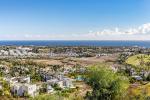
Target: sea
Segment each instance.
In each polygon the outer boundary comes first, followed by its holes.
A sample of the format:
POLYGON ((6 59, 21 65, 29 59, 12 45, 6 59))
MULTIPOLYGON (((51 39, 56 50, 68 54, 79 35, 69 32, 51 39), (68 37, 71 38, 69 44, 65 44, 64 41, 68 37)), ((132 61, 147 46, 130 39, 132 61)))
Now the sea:
POLYGON ((110 40, 106 41, 96 40, 27 40, 29 41, 25 40, 10 40, 6 41, 6 40, 4 41, 0 41, 0 46, 136 46, 141 47, 150 48, 150 41, 124 41, 126 40, 120 41, 116 41, 110 40))

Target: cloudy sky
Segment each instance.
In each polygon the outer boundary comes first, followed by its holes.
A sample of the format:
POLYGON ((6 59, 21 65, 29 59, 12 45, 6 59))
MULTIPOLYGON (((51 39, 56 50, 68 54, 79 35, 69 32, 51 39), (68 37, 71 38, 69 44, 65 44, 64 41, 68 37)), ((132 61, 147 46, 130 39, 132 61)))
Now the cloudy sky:
POLYGON ((150 0, 0 0, 0 40, 150 40, 150 0))

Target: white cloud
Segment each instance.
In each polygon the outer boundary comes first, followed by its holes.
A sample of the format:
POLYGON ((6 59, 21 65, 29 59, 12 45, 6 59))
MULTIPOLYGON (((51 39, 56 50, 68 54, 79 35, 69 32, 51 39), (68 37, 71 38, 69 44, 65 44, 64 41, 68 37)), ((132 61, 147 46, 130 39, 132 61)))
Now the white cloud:
POLYGON ((138 34, 139 35, 146 34, 150 34, 150 23, 146 23, 148 24, 144 24, 136 28, 131 28, 123 30, 118 29, 120 28, 109 29, 105 29, 101 31, 95 32, 92 33, 98 36, 101 35, 134 35, 138 34))
POLYGON ((25 34, 21 34, 17 33, 12 35, 13 34, 1 34, 0 37, 1 40, 150 40, 150 23, 146 23, 148 24, 144 24, 136 28, 122 29, 121 29, 117 27, 113 29, 105 29, 101 31, 93 31, 91 30, 87 33, 80 34, 76 33, 77 34, 72 33, 68 34, 53 34, 55 33, 44 34, 40 33, 36 34, 29 34, 31 33, 25 34))

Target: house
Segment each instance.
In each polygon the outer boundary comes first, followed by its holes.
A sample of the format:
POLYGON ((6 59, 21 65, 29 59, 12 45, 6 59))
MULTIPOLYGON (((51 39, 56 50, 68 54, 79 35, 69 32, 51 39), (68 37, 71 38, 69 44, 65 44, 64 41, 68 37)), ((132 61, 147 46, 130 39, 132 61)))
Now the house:
POLYGON ((63 81, 63 88, 73 88, 72 80, 69 78, 65 78, 63 81))
POLYGON ((132 78, 138 81, 140 81, 144 79, 140 76, 135 75, 133 76, 132 77, 132 78))
POLYGON ((56 77, 60 80, 62 80, 64 77, 64 75, 60 74, 56 77))
POLYGON ((46 82, 49 80, 53 79, 53 75, 48 73, 44 71, 40 71, 39 74, 44 78, 42 80, 46 82))
POLYGON ((30 83, 30 76, 26 76, 28 77, 20 77, 20 79, 19 79, 21 83, 30 83))
POLYGON ((133 76, 137 74, 134 68, 131 68, 130 71, 130 76, 133 76))
POLYGON ((57 81, 56 83, 60 88, 64 88, 64 84, 62 80, 57 81))
POLYGON ((18 79, 15 77, 4 77, 3 79, 11 85, 18 83, 18 79))
POLYGON ((51 85, 47 84, 47 93, 52 93, 54 90, 51 85))
POLYGON ((0 71, 4 73, 4 74, 8 74, 9 72, 9 68, 8 67, 4 65, 0 65, 0 71))
POLYGON ((143 69, 140 73, 140 76, 144 78, 147 78, 150 72, 148 71, 143 71, 143 69))
POLYGON ((79 74, 76 78, 76 81, 83 81, 84 80, 79 74))
POLYGON ((47 80, 47 83, 51 85, 57 84, 56 83, 60 80, 56 79, 50 79, 52 80, 47 80))
POLYGON ((37 88, 36 84, 26 84, 24 87, 24 88, 28 95, 32 96, 33 97, 37 95, 37 88))
POLYGON ((22 96, 23 96, 25 92, 23 91, 22 84, 18 83, 14 84, 11 88, 11 92, 13 95, 22 96))
POLYGON ((21 96, 25 96, 26 94, 32 96, 33 97, 37 95, 37 88, 36 84, 27 84, 18 83, 14 84, 11 88, 11 93, 14 95, 21 96))
POLYGON ((4 77, 5 82, 6 80, 11 86, 11 84, 20 83, 30 83, 30 76, 26 76, 28 77, 4 77))
POLYGON ((64 88, 64 85, 62 80, 54 79, 50 80, 49 80, 46 82, 50 85, 54 85, 57 84, 60 88, 64 88))
POLYGON ((3 54, 6 56, 8 56, 9 52, 8 54, 8 51, 4 51, 3 54))

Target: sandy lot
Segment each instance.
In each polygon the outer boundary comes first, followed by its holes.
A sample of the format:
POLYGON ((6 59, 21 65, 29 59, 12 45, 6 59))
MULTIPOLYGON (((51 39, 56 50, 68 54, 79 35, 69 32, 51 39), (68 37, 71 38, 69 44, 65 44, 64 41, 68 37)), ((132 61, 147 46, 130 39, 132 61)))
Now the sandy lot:
POLYGON ((48 65, 62 65, 62 62, 59 60, 47 59, 49 60, 46 59, 42 60, 36 59, 38 60, 33 60, 34 62, 47 64, 48 65))

